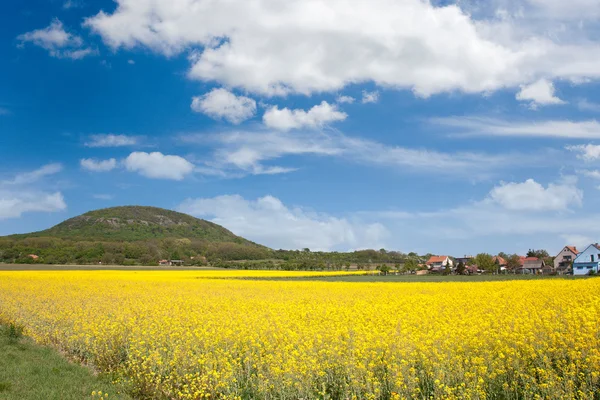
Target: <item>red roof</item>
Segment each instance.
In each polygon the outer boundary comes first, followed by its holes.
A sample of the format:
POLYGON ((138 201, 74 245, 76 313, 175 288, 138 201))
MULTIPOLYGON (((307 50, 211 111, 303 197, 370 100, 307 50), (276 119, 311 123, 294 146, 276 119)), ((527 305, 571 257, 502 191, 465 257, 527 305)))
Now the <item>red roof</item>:
POLYGON ((493 259, 494 263, 498 262, 498 265, 507 265, 507 264, 506 260, 502 257, 498 256, 494 256, 493 259))
POLYGON ((540 260, 536 257, 526 257, 525 256, 524 261, 537 261, 540 260))
POLYGON ((442 262, 442 263, 449 257, 445 256, 431 256, 429 260, 425 263, 428 264, 430 264, 442 262))
POLYGON ((568 249, 573 253, 577 255, 578 253, 579 255, 579 252, 575 246, 566 246, 567 250, 568 249))

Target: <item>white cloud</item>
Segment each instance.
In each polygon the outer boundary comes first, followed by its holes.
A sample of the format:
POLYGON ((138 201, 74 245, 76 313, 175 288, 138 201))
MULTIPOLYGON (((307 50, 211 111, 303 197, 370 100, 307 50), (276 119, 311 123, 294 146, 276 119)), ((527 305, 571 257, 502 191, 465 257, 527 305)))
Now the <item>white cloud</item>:
POLYGON ((0 115, 10 115, 11 113, 8 109, 1 107, 0 108, 0 115))
POLYGON ((29 42, 34 44, 47 50, 52 57, 63 58, 68 58, 76 60, 95 53, 91 48, 84 47, 84 43, 82 38, 78 36, 65 31, 63 24, 60 20, 54 19, 48 27, 25 33, 17 37, 21 46, 29 42))
POLYGON ((450 128, 456 128, 458 135, 487 136, 508 136, 541 137, 572 138, 589 139, 600 138, 600 123, 595 120, 578 121, 560 120, 525 121, 505 120, 483 117, 460 117, 455 117, 435 118, 429 119, 431 123, 450 128))
POLYGON ((147 152, 133 152, 124 160, 124 164, 128 171, 137 172, 143 176, 150 178, 176 180, 181 180, 194 171, 194 165, 185 159, 179 156, 169 155, 164 155, 159 152, 145 153, 147 152))
POLYGON ((256 103, 253 99, 243 96, 238 96, 223 88, 214 89, 210 92, 202 96, 192 98, 191 109, 196 112, 203 113, 214 119, 224 119, 234 124, 239 124, 244 121, 253 117, 256 112, 256 103))
POLYGON ((96 134, 90 136, 90 141, 86 142, 85 146, 94 148, 101 147, 116 147, 131 146, 135 145, 139 143, 139 138, 132 136, 109 134, 96 134))
POLYGON ((131 59, 130 59, 127 61, 129 65, 134 65, 135 63, 135 61, 131 59))
POLYGON ((535 164, 548 159, 547 154, 529 153, 525 156, 513 153, 495 154, 468 152, 447 153, 430 149, 416 148, 388 145, 374 141, 350 137, 334 131, 325 132, 313 131, 279 132, 247 131, 237 132, 233 131, 210 135, 190 135, 179 137, 183 142, 204 145, 212 145, 216 147, 212 160, 206 163, 210 173, 214 175, 221 173, 225 175, 277 173, 290 172, 297 168, 266 165, 271 161, 286 157, 303 155, 307 156, 336 157, 345 162, 356 163, 404 172, 431 173, 466 177, 477 180, 486 177, 498 170, 535 164))
POLYGON ((554 84, 546 79, 541 79, 528 85, 521 85, 521 90, 516 94, 516 99, 520 101, 531 101, 530 107, 535 110, 538 106, 549 105, 555 105, 564 104, 566 102, 555 96, 555 91, 554 84))
POLYGON ((600 180, 600 170, 578 170, 577 172, 580 174, 589 178, 596 179, 600 180))
POLYGON ((263 121, 266 126, 283 131, 287 131, 292 129, 309 128, 314 128, 321 127, 331 122, 342 121, 347 118, 347 114, 338 110, 337 106, 331 105, 324 100, 322 103, 313 107, 307 111, 299 109, 291 110, 287 108, 280 109, 276 106, 269 108, 263 116, 263 121))
POLYGON ((588 144, 586 145, 579 145, 567 146, 566 149, 571 151, 577 153, 577 158, 587 161, 594 161, 600 159, 600 145, 588 144))
POLYGON ((65 0, 63 4, 63 9, 67 9, 80 8, 84 6, 84 5, 83 1, 73 0, 65 0))
POLYGON ((20 217, 23 213, 30 212, 53 212, 65 210, 66 206, 63 196, 60 192, 52 193, 44 193, 33 191, 5 191, 0 188, 0 219, 15 218, 20 217))
POLYGON ((585 99, 580 99, 582 100, 578 101, 577 105, 580 110, 585 111, 600 112, 600 104, 591 102, 585 99))
POLYGON ((214 222, 224 226, 236 234, 276 249, 299 249, 308 247, 312 250, 348 250, 358 248, 384 248, 384 242, 389 233, 381 223, 367 224, 312 211, 299 207, 287 207, 277 197, 266 196, 253 200, 248 200, 238 195, 230 195, 210 198, 188 199, 179 206, 180 211, 199 217, 208 218, 214 222))
POLYGON ((80 162, 81 167, 84 169, 95 172, 107 172, 112 170, 117 167, 117 162, 115 158, 111 158, 106 160, 84 159, 81 159, 80 162))
MULTIPOLYGON (((416 0, 373 0, 365 3, 348 0, 290 0, 283 4, 278 0, 263 0, 240 2, 218 2, 206 0, 175 0, 167 2, 144 0, 117 0, 118 6, 113 13, 101 12, 86 20, 85 24, 101 35, 106 44, 114 48, 143 46, 169 56, 193 48, 189 76, 194 79, 219 82, 225 86, 241 88, 250 92, 273 95, 338 91, 350 83, 373 82, 382 87, 413 90, 417 95, 426 97, 438 93, 458 90, 469 93, 483 93, 527 83, 537 78, 578 80, 600 78, 600 49, 593 27, 577 29, 577 21, 560 24, 523 11, 520 2, 511 2, 510 18, 500 18, 501 13, 480 16, 460 7, 468 1, 438 7, 439 2, 416 0)), ((551 10, 553 14, 571 8, 540 0, 537 8, 551 10)), ((583 3, 595 8, 594 0, 576 0, 583 3)))
POLYGON ((336 102, 342 104, 352 104, 355 102, 355 98, 351 96, 341 95, 336 98, 336 102))
POLYGON ((369 91, 363 91, 362 93, 362 97, 361 102, 364 104, 373 103, 377 103, 379 100, 379 92, 377 91, 367 92, 369 91))
POLYGON ((7 185, 22 185, 34 183, 47 176, 53 175, 61 172, 63 168, 62 164, 58 163, 51 163, 43 166, 33 171, 18 174, 11 180, 1 182, 2 184, 7 185))
POLYGON ((489 195, 489 200, 509 210, 526 211, 556 211, 567 210, 571 206, 581 206, 583 201, 583 192, 576 187, 577 180, 573 177, 568 177, 557 183, 550 183, 546 189, 531 178, 521 183, 502 183, 492 189, 489 195))
POLYGON ((51 212, 60 211, 66 209, 66 205, 63 196, 60 192, 45 192, 39 189, 41 180, 46 177, 56 174, 62 170, 62 164, 48 164, 33 171, 17 174, 11 179, 0 181, 0 219, 16 218, 27 212, 51 212))

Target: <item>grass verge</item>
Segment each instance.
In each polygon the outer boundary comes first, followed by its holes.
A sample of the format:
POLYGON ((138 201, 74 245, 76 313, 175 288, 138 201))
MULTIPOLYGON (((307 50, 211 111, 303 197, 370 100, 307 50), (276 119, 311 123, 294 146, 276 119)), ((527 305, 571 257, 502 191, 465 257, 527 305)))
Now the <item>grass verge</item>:
POLYGON ((90 369, 70 362, 65 359, 53 349, 35 344, 32 340, 22 335, 22 330, 14 326, 0 325, 0 399, 7 400, 77 400, 99 398, 97 394, 93 397, 92 392, 102 391, 103 396, 108 392, 108 399, 129 399, 129 397, 118 393, 117 389, 107 378, 94 375, 90 369))

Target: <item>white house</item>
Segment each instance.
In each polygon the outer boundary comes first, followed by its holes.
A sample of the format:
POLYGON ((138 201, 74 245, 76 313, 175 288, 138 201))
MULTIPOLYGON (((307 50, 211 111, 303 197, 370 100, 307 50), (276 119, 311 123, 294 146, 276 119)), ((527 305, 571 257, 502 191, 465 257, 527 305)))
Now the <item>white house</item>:
POLYGON ((425 264, 433 271, 439 271, 443 269, 447 266, 451 268, 453 267, 453 261, 447 256, 431 256, 429 260, 425 264))
POLYGON ((573 266, 573 275, 588 275, 592 271, 598 274, 600 263, 600 245, 597 243, 590 245, 583 251, 578 254, 574 261, 573 266))

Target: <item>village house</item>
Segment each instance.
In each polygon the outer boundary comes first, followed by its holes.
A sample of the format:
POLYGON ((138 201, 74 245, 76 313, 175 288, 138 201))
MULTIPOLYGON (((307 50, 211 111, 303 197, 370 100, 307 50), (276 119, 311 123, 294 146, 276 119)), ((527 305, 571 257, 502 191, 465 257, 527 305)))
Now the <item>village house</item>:
POLYGON ((494 256, 493 258, 493 262, 497 265, 498 269, 498 271, 502 272, 506 271, 507 267, 507 260, 500 256, 494 256))
POLYGON ((548 270, 547 269, 544 260, 540 259, 536 257, 524 257, 522 259, 523 263, 521 267, 517 271, 517 273, 526 274, 541 274, 548 270))
POLYGON ((159 265, 162 266, 183 266, 184 262, 183 260, 166 260, 164 259, 159 261, 159 265))
POLYGON ((431 256, 427 262, 426 263, 427 266, 431 271, 438 272, 442 271, 447 266, 451 268, 453 267, 453 261, 447 256, 431 256))
POLYGON ((564 274, 572 272, 572 265, 574 260, 578 256, 579 252, 575 246, 565 246, 557 255, 554 260, 554 268, 556 272, 560 274, 564 274))
POLYGON ((591 271, 593 273, 598 273, 599 269, 600 259, 600 246, 596 243, 590 245, 584 250, 578 254, 573 263, 573 275, 589 275, 591 271))

